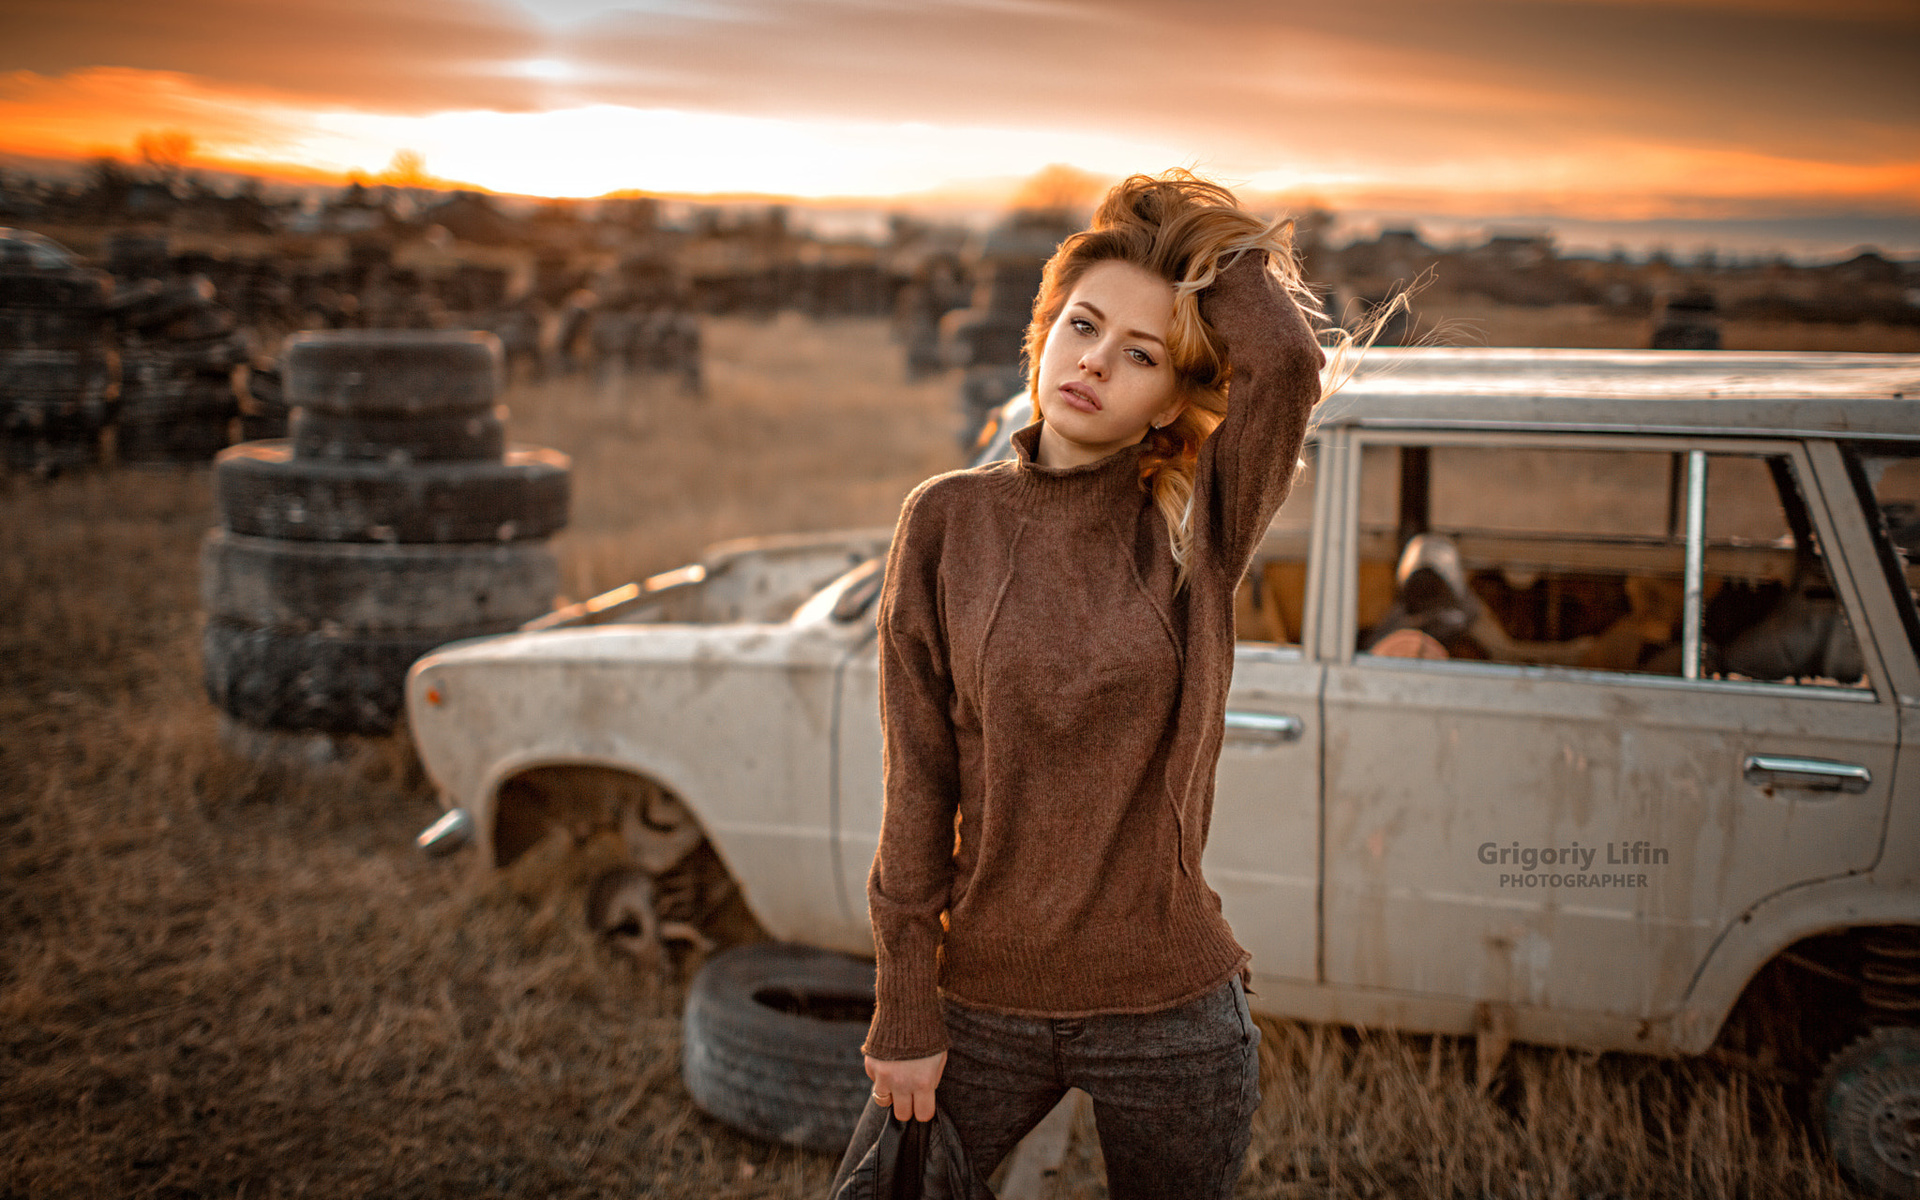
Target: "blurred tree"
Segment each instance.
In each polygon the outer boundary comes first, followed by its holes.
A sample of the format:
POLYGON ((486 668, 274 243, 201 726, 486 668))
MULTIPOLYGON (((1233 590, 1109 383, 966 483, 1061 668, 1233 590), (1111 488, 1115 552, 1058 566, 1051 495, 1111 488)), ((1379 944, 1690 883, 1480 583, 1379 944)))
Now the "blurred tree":
POLYGON ((1055 163, 1044 167, 1022 183, 1013 198, 1013 207, 1018 210, 1038 211, 1067 217, 1076 224, 1088 216, 1108 185, 1100 177, 1067 165, 1055 163))
POLYGON ((388 165, 378 176, 379 182, 393 186, 411 188, 434 188, 443 182, 426 172, 424 155, 416 150, 403 148, 395 151, 388 165))
POLYGON ((145 164, 155 181, 170 187, 184 181, 187 163, 195 150, 195 139, 191 134, 181 130, 142 131, 136 138, 135 147, 139 159, 145 164))

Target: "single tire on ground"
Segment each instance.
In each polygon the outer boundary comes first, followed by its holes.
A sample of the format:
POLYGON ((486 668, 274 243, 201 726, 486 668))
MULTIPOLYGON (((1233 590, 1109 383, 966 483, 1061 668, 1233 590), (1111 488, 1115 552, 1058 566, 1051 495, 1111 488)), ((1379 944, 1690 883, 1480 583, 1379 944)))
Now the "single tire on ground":
POLYGON ((874 1004, 874 965, 844 955, 797 945, 765 943, 737 947, 715 957, 697 974, 689 990, 683 1020, 682 1070, 686 1087, 699 1108, 727 1124, 758 1137, 827 1152, 843 1151, 870 1093, 861 1050, 874 1004))
POLYGON ((552 449, 519 447, 506 454, 502 461, 431 463, 396 469, 384 463, 318 461, 296 457, 289 441, 250 442, 222 452, 216 465, 216 493, 222 522, 227 530, 246 536, 302 541, 385 543, 488 543, 542 538, 564 527, 568 514, 570 475, 568 456, 552 449))
POLYGON ((487 412, 495 403, 501 366, 499 342, 485 331, 336 330, 305 332, 289 336, 280 360, 289 405, 342 416, 367 415, 409 416, 487 412))
POLYGON ((212 703, 240 721, 259 728, 380 736, 391 731, 404 708, 404 685, 408 669, 419 657, 448 642, 507 630, 477 629, 455 633, 334 636, 318 633, 286 633, 213 618, 203 632, 204 684, 212 703))
POLYGON ((203 544, 201 579, 203 608, 211 617, 288 632, 326 631, 343 634, 401 634, 449 637, 474 629, 506 630, 551 610, 558 586, 558 567, 552 550, 544 541, 485 544, 409 545, 295 541, 245 536, 218 529, 210 531, 203 544))
POLYGON ((1831 1058, 1814 1093, 1814 1117, 1837 1163, 1864 1193, 1879 1200, 1909 1200, 1920 1195, 1920 1027, 1881 1027, 1863 1036, 1831 1058))
POLYGON ((289 424, 293 456, 302 459, 403 464, 421 462, 474 462, 500 459, 506 447, 505 405, 477 412, 414 417, 345 416, 301 408, 293 410, 289 424))

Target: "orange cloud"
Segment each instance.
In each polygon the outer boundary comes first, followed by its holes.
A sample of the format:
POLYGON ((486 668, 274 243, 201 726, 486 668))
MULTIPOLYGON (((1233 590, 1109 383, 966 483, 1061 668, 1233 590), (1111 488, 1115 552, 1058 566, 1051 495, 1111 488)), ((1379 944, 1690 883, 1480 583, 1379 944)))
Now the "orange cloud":
POLYGON ((5 149, 19 153, 56 157, 128 154, 141 134, 160 129, 183 130, 192 136, 197 157, 205 161, 270 161, 273 149, 297 134, 301 126, 301 111, 274 100, 210 88, 188 75, 103 66, 52 79, 21 70, 0 77, 0 137, 5 149))
POLYGON ((545 37, 537 22, 520 10, 476 0, 200 0, 7 0, 0 67, 57 76, 96 67, 121 67, 192 75, 216 89, 300 98, 310 106, 368 107, 388 112, 422 113, 463 106, 525 111, 543 104, 542 83, 512 69, 513 65, 540 55, 545 37))

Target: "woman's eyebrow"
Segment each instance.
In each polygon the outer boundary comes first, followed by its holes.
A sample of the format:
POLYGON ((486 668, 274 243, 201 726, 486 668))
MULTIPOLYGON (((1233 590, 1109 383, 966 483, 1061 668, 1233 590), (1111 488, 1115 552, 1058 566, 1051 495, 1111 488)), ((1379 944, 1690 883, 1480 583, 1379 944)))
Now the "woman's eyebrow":
MULTIPOLYGON (((1149 332, 1138 330, 1126 330, 1127 336, 1150 341, 1165 346, 1164 339, 1149 332)), ((1083 308, 1102 321, 1106 320, 1106 316, 1097 306, 1086 300, 1075 301, 1075 307, 1083 308)))

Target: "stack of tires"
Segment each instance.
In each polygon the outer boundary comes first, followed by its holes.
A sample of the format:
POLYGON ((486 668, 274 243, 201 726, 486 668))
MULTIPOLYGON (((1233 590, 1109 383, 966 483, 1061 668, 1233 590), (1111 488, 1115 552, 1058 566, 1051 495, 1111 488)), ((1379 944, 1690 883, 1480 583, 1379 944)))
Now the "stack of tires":
POLYGON ((117 457, 123 463, 139 465, 202 464, 230 444, 251 347, 234 314, 216 301, 213 284, 199 275, 184 278, 140 280, 120 287, 110 308, 121 335, 121 400, 116 427, 117 457))
POLYGON ((210 532, 203 548, 204 660, 207 691, 229 719, 229 733, 381 734, 390 731, 401 714, 407 668, 426 651, 453 640, 508 631, 552 609, 559 577, 547 537, 567 522, 569 459, 554 450, 505 446, 504 407, 495 405, 501 362, 498 342, 485 332, 356 330, 295 334, 280 359, 292 412, 290 438, 244 443, 220 454, 214 467, 221 527, 210 532))
POLYGON ((960 397, 962 445, 971 449, 988 415, 1022 388, 1026 377, 1023 362, 1025 336, 1046 263, 1062 239, 1073 232, 1073 226, 1051 212, 1019 212, 989 233, 976 272, 977 280, 973 307, 947 312, 941 321, 941 342, 947 362, 965 368, 960 397))
POLYGON ((56 243, 31 233, 0 228, 0 443, 8 469, 48 474, 98 462, 102 431, 111 421, 118 388, 118 369, 105 313, 111 280, 104 273, 83 268, 56 243))
POLYGON ((276 359, 259 354, 248 367, 246 390, 241 397, 240 423, 243 442, 287 437, 290 430, 290 409, 285 398, 283 380, 276 359))

